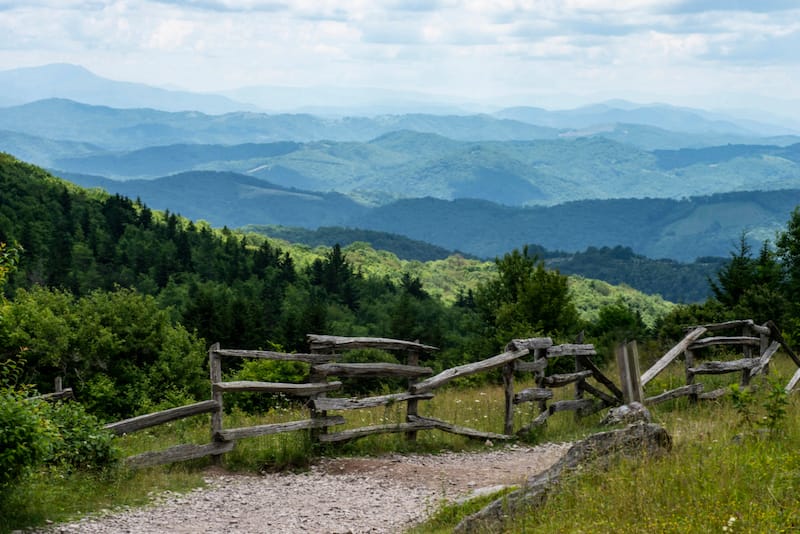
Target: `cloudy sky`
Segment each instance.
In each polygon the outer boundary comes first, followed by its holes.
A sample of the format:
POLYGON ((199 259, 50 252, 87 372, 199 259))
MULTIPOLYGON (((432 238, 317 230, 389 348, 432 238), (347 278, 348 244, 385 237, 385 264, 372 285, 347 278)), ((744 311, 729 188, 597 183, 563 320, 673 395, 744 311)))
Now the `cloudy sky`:
POLYGON ((688 104, 741 106, 753 95, 770 99, 771 110, 800 95, 800 1, 790 0, 183 0, 0 0, 0 70, 59 62, 79 64, 106 78, 203 91, 215 91, 250 85, 378 87, 451 95, 472 101, 493 100, 556 106, 608 98, 688 104))

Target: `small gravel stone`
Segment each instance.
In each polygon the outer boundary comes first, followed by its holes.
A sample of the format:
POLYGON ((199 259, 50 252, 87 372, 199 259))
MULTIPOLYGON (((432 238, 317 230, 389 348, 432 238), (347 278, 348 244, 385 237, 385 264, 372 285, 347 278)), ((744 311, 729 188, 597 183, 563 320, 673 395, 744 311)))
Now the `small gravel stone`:
POLYGON ((152 505, 137 509, 125 508, 36 531, 42 534, 107 534, 123 532, 133 534, 193 534, 197 532, 227 534, 279 534, 322 533, 329 534, 398 533, 423 520, 442 503, 460 500, 524 482, 527 478, 548 468, 566 452, 570 444, 548 444, 532 447, 515 444, 479 452, 463 452, 434 455, 398 454, 372 458, 328 458, 320 460, 304 473, 249 475, 218 475, 205 477, 208 487, 182 495, 171 492, 154 495, 152 505))

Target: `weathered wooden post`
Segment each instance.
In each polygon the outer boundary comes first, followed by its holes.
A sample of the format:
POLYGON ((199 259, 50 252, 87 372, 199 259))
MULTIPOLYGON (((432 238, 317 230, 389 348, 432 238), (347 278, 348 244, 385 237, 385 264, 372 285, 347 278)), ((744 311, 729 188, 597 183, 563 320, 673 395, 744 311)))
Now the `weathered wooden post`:
MULTIPOLYGON (((311 420, 327 418, 328 410, 318 410, 315 406, 315 400, 326 396, 326 392, 321 392, 310 396, 308 401, 309 411, 309 416, 311 420)), ((320 436, 327 433, 327 427, 321 427, 314 425, 310 430, 309 434, 312 446, 318 445, 321 441, 320 436)), ((309 383, 319 383, 327 381, 327 375, 316 371, 312 364, 309 376, 309 383)), ((324 353, 324 351, 315 350, 312 346, 311 353, 314 354, 324 353)), ((336 350, 332 348, 328 351, 332 354, 336 350)))
POLYGON ((635 401, 642 403, 644 398, 640 377, 639 367, 638 348, 635 340, 628 343, 624 343, 618 346, 616 350, 616 356, 622 387, 624 402, 628 404, 635 401))
MULTIPOLYGON (((743 387, 748 385, 750 381, 750 369, 746 368, 741 371, 741 376, 740 385, 743 387)), ((747 344, 743 344, 743 357, 748 359, 753 357, 753 350, 751 346, 747 344)), ((746 322, 742 328, 742 337, 751 337, 753 333, 749 325, 746 322)))
POLYGON ((505 399, 505 411, 504 434, 509 435, 513 434, 514 402, 514 377, 515 361, 504 364, 502 371, 502 375, 504 387, 505 399))
POLYGON ((57 393, 63 393, 62 377, 58 376, 55 378, 54 385, 54 392, 57 393))
MULTIPOLYGON (((418 415, 418 399, 411 399, 407 401, 406 416, 406 422, 413 422, 418 415)), ((416 349, 412 349, 407 352, 406 364, 410 366, 419 366, 420 353, 416 349)), ((417 430, 412 430, 405 433, 406 439, 409 441, 416 441, 417 437, 417 430)), ((418 378, 414 377, 410 377, 408 380, 408 391, 410 392, 414 384, 418 383, 418 378)), ((414 343, 420 343, 419 338, 414 343)))
MULTIPOLYGON (((694 352, 687 347, 684 351, 686 386, 693 385, 695 381, 695 374, 692 370, 694 363, 694 352)), ((699 397, 697 393, 691 393, 689 397, 691 401, 696 403, 699 397)))
MULTIPOLYGON (((580 379, 576 381, 574 386, 575 390, 575 400, 582 400, 584 397, 584 386, 586 382, 585 379, 580 379)), ((574 368, 576 373, 579 373, 585 370, 585 368, 579 355, 576 352, 574 368)), ((584 344, 584 331, 581 331, 575 339, 575 344, 584 344)), ((576 409, 574 416, 577 421, 581 416, 581 411, 576 409)))
MULTIPOLYGON (((762 330, 759 333, 759 356, 763 357, 766 352, 771 344, 771 339, 769 335, 762 330)), ((767 361, 762 370, 763 374, 768 375, 769 373, 769 362, 767 361)))
MULTIPOLYGON (((209 364, 211 388, 211 398, 217 405, 212 413, 211 420, 211 441, 216 441, 219 434, 223 429, 223 392, 214 386, 222 382, 222 375, 221 358, 217 352, 220 348, 220 343, 214 343, 209 350, 209 364)), ((222 454, 214 454, 211 461, 216 465, 221 464, 222 454)))

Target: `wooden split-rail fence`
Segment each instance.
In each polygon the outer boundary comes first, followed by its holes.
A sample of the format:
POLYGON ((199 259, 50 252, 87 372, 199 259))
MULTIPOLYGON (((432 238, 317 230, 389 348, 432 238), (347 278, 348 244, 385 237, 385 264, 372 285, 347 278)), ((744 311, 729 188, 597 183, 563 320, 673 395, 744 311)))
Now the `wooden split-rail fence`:
MULTIPOLYGON (((752 378, 760 374, 768 372, 771 359, 782 347, 799 368, 784 389, 787 393, 792 391, 800 380, 800 360, 783 339, 778 328, 770 321, 760 326, 751 320, 736 320, 727 322, 689 327, 685 338, 666 353, 640 376, 640 384, 643 388, 680 356, 683 356, 685 371, 685 385, 644 399, 645 404, 655 404, 687 395, 694 401, 716 399, 730 391, 725 387, 706 392, 703 382, 696 382, 697 376, 733 373, 740 373, 740 386, 747 386, 752 378), (734 360, 700 361, 699 353, 717 347, 734 347, 739 349, 742 357, 734 360)), ((716 354, 729 354, 729 351, 717 351, 716 354)))
POLYGON ((127 458, 126 463, 135 468, 211 456, 217 459, 233 449, 237 440, 283 432, 308 431, 315 443, 341 443, 371 435, 387 433, 404 433, 407 439, 415 440, 419 431, 434 429, 482 440, 512 440, 561 411, 573 411, 579 415, 591 414, 605 407, 622 404, 621 390, 597 368, 590 358, 596 354, 593 344, 554 345, 550 337, 512 340, 503 353, 481 361, 451 368, 434 375, 432 370, 420 362, 438 349, 421 343, 393 339, 308 335, 310 353, 286 353, 267 351, 224 349, 215 343, 209 350, 210 375, 212 396, 209 400, 109 424, 106 428, 119 435, 147 428, 198 414, 211 413, 211 441, 205 445, 183 444, 165 450, 148 452, 127 458), (505 409, 502 433, 487 432, 420 415, 419 403, 434 398, 436 390, 455 379, 497 369, 501 371, 505 395, 505 409), (224 394, 232 392, 260 392, 266 394, 280 394, 305 400, 309 416, 303 420, 229 429, 224 423, 224 394), (307 383, 279 383, 252 381, 224 381, 222 371, 223 358, 251 358, 308 363, 311 370, 307 383), (407 378, 407 391, 392 394, 359 398, 346 398, 333 396, 343 383, 334 379, 351 377, 407 378), (328 413, 371 408, 405 402, 405 422, 333 431, 346 422, 345 416, 328 413), (347 363, 340 361, 344 352, 356 349, 379 349, 405 355, 405 363, 347 363), (538 403, 538 415, 514 433, 514 407, 527 402, 538 403), (572 358, 575 372, 548 374, 549 361, 572 358), (515 375, 533 373, 535 387, 515 391, 515 375), (574 400, 554 400, 553 389, 574 385, 574 400))
MULTIPOLYGON (((800 382, 800 359, 784 341, 777 327, 771 321, 759 326, 749 319, 690 327, 685 337, 639 376, 635 343, 618 348, 622 389, 603 374, 591 360, 596 353, 593 345, 580 343, 556 345, 547 337, 512 340, 503 353, 478 362, 458 366, 435 374, 420 363, 438 349, 421 343, 394 339, 308 335, 310 353, 285 353, 269 351, 225 349, 216 344, 208 350, 212 399, 108 424, 106 428, 118 436, 199 414, 211 413, 211 441, 204 445, 184 444, 127 458, 125 463, 135 468, 212 456, 216 459, 233 450, 236 440, 284 432, 307 431, 315 443, 341 443, 367 436, 386 433, 405 433, 406 439, 415 440, 419 431, 435 429, 482 440, 512 440, 543 424, 556 412, 571 411, 580 416, 635 400, 651 405, 685 396, 693 400, 716 399, 728 392, 729 387, 708 391, 696 377, 711 374, 740 373, 740 385, 746 386, 755 375, 768 372, 771 359, 781 347, 799 368, 784 389, 790 393, 800 382), (457 378, 500 369, 505 395, 503 433, 486 432, 419 415, 419 403, 434 398, 437 389, 457 378), (233 392, 260 392, 266 394, 281 394, 305 401, 309 416, 303 420, 238 428, 227 428, 224 424, 224 394, 233 392), (223 381, 222 358, 250 358, 308 363, 311 369, 308 383, 276 383, 252 381, 223 381), (385 395, 357 398, 336 397, 343 383, 335 379, 352 377, 407 378, 407 391, 385 395), (334 431, 335 427, 345 424, 347 417, 328 413, 372 408, 405 402, 405 422, 334 431), (653 396, 644 396, 644 387, 682 355, 684 360, 686 384, 653 396), (341 362, 343 353, 356 349, 378 349, 405 355, 405 364, 341 362), (715 347, 739 347, 743 358, 718 361, 701 358, 702 352, 715 347), (523 403, 535 403, 539 412, 526 424, 515 430, 515 409, 523 403), (571 358, 573 372, 547 374, 554 366, 549 362, 571 358), (531 373, 536 385, 516 391, 515 377, 531 373), (556 396, 553 391, 572 385, 574 399, 564 394, 556 396)), ((56 392, 38 397, 50 401, 73 397, 71 388, 63 389, 57 379, 56 392)), ((728 356, 731 351, 714 351, 728 356)))

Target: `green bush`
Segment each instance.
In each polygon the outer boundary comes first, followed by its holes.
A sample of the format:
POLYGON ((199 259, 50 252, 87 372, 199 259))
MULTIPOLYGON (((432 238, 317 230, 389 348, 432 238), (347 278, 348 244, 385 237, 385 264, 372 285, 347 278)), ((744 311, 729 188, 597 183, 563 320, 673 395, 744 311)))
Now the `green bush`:
POLYGON ((20 394, 10 389, 2 389, 0 393, 0 487, 14 482, 26 475, 30 470, 40 465, 51 455, 51 451, 58 434, 46 415, 48 406, 40 401, 27 400, 20 394))
POLYGON ((96 416, 89 414, 81 404, 74 402, 67 402, 50 405, 46 413, 57 433, 53 443, 52 451, 46 463, 82 469, 98 469, 108 467, 117 463, 120 457, 120 452, 114 442, 114 437, 112 433, 104 429, 96 416))
MULTIPOLYGON (((291 361, 253 359, 245 362, 240 369, 231 376, 231 380, 238 381, 253 381, 287 383, 299 383, 306 382, 309 374, 309 365, 303 362, 291 361)), ((287 406, 290 402, 289 398, 282 394, 254 393, 238 393, 226 396, 226 409, 236 407, 247 413, 264 413, 274 408, 287 406)))

